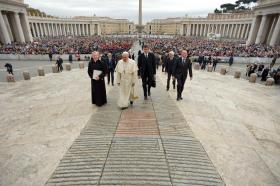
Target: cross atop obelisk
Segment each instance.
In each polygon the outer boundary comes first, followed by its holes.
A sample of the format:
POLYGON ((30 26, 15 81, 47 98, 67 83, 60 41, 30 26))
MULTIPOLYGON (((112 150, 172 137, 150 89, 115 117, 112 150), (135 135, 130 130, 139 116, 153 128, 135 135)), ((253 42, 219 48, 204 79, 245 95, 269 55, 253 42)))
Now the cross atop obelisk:
POLYGON ((139 11, 138 24, 136 28, 137 28, 139 37, 141 38, 142 36, 142 32, 144 28, 144 26, 142 24, 142 0, 139 0, 139 11))

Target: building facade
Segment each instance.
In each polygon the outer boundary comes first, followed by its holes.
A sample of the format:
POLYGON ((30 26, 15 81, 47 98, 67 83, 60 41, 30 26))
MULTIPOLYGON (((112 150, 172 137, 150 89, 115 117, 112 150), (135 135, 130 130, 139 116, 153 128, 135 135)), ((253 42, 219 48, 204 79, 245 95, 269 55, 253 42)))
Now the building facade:
MULTIPOLYGON (((220 38, 242 40, 246 40, 248 45, 258 43, 273 45, 280 45, 280 0, 259 0, 257 6, 251 11, 236 13, 225 13, 217 14, 211 13, 206 17, 182 17, 163 19, 155 19, 145 25, 143 31, 145 34, 160 35, 173 35, 193 37, 200 37, 219 36, 220 38)), ((137 33, 137 26, 132 22, 126 19, 115 19, 107 17, 99 17, 95 16, 89 17, 81 16, 70 18, 44 17, 39 15, 28 15, 26 8, 29 6, 25 4, 23 0, 0 0, 0 40, 2 43, 21 42, 29 42, 36 38, 64 36, 81 36, 104 35, 128 35, 137 33)))
POLYGON ((34 38, 50 37, 61 36, 86 36, 99 35, 122 34, 130 34, 135 32, 135 27, 133 23, 125 19, 114 19, 106 17, 95 17, 97 16, 90 17, 86 17, 82 16, 70 18, 55 18, 35 16, 28 16, 30 24, 31 33, 34 38))
POLYGON ((205 18, 198 18, 188 17, 176 18, 160 19, 156 19, 151 22, 147 23, 145 28, 145 32, 149 34, 159 34, 178 35, 185 36, 204 37, 208 37, 209 34, 216 35, 220 35, 221 38, 236 39, 242 39, 246 40, 248 37, 250 31, 253 18, 254 15, 253 12, 248 12, 244 13, 235 13, 233 14, 229 13, 217 14, 211 13, 205 18))
POLYGON ((250 31, 250 35, 248 39, 247 44, 251 44, 256 43, 256 44, 263 43, 268 44, 272 46, 280 44, 280 0, 259 0, 258 3, 258 7, 257 5, 254 9, 254 18, 252 22, 252 28, 250 31))
POLYGON ((33 38, 31 34, 27 12, 26 10, 27 6, 28 5, 24 4, 23 0, 0 0, 0 41, 3 43, 10 43, 14 41, 21 42, 29 42, 33 41, 33 38))

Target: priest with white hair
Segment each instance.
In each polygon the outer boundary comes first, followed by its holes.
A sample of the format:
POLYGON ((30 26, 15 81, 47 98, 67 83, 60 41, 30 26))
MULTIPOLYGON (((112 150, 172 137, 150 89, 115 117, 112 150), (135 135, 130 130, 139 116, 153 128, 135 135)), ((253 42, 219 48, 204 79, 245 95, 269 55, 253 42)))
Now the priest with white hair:
POLYGON ((123 52, 122 55, 122 59, 118 62, 116 67, 115 70, 117 74, 116 81, 119 87, 119 91, 120 95, 119 96, 118 105, 121 109, 125 109, 128 108, 129 103, 129 101, 132 106, 134 100, 138 98, 138 92, 136 84, 138 79, 138 73, 137 75, 138 69, 137 64, 134 60, 130 59, 129 58, 129 53, 127 52, 123 52))

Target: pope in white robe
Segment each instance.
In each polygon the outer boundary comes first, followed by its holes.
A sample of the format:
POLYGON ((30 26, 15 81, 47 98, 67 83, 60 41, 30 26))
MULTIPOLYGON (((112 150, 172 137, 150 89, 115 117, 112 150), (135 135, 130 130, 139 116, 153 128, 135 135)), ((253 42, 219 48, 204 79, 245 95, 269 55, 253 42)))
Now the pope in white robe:
POLYGON ((122 55, 122 60, 119 61, 115 69, 116 73, 116 81, 119 87, 119 95, 118 106, 122 109, 128 108, 129 102, 131 103, 129 104, 133 104, 133 101, 138 98, 138 92, 136 84, 137 83, 138 75, 137 76, 138 69, 137 64, 134 60, 130 59, 129 58, 129 53, 125 51, 122 55))

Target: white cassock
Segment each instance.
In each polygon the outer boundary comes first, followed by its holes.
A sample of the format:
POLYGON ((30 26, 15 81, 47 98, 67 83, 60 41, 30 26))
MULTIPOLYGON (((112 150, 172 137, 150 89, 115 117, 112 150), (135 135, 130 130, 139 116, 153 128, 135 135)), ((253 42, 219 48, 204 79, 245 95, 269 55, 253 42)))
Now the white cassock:
POLYGON ((122 60, 119 61, 115 69, 117 74, 116 82, 119 84, 120 84, 119 90, 120 96, 119 94, 118 106, 121 108, 128 107, 129 101, 133 101, 138 98, 138 92, 136 82, 137 84, 138 74, 137 76, 138 68, 136 63, 134 60, 128 59, 127 63, 122 60), (134 87, 133 85, 134 83, 134 87))

